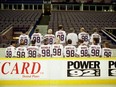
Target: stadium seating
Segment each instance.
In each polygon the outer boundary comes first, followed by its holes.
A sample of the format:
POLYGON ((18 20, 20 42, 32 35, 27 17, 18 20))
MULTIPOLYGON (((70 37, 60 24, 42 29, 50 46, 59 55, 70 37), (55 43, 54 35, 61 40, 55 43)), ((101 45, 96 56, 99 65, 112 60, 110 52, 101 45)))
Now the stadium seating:
POLYGON ((38 21, 42 14, 42 11, 22 11, 18 10, 12 11, 14 10, 0 10, 0 31, 4 30, 5 28, 11 25, 15 27, 22 28, 22 29, 28 26, 29 27, 31 25, 35 25, 36 21, 38 21))
POLYGON ((1 0, 2 3, 43 3, 43 0, 1 0))
MULTIPOLYGON (((26 30, 27 31, 33 26, 35 26, 38 21, 39 21, 42 14, 42 11, 40 10, 36 11, 28 10, 22 10, 24 11, 20 10, 0 10, 0 33, 2 34, 5 30, 9 29, 10 26, 12 26, 13 30, 13 32, 21 32, 22 30, 26 30)), ((0 47, 7 47, 7 43, 2 43, 4 44, 1 43, 0 47)), ((13 33, 13 37, 17 36, 18 35, 14 35, 13 33)), ((3 41, 2 39, 1 41, 3 41)))
MULTIPOLYGON (((108 12, 103 12, 83 11, 84 12, 80 11, 52 11, 50 20, 49 25, 48 27, 54 29, 54 32, 58 30, 58 25, 61 24, 63 25, 65 31, 68 32, 69 32, 69 28, 73 27, 78 35, 80 27, 84 27, 90 35, 91 33, 92 35, 93 31, 92 29, 95 27, 97 27, 99 32, 100 32, 100 34, 102 37, 102 42, 106 41, 106 40, 111 43, 111 41, 108 41, 106 36, 103 36, 105 35, 101 32, 101 28, 102 29, 105 27, 116 27, 116 13, 108 12)), ((115 47, 115 43, 114 45, 111 45, 111 47, 115 47)))
MULTIPOLYGON (((80 27, 86 27, 84 28, 88 30, 86 31, 91 31, 93 27, 97 27, 100 31, 101 28, 108 27, 116 27, 115 22, 116 17, 116 13, 104 12, 90 12, 82 11, 84 12, 78 11, 53 11, 51 14, 51 18, 49 24, 49 28, 52 28, 56 30, 54 31, 56 31, 58 27, 56 27, 60 24, 62 24, 63 25, 65 30, 68 31, 68 27, 69 28, 71 27, 76 28, 74 29, 78 31, 80 27)), ((90 34, 93 32, 89 32, 90 34)))

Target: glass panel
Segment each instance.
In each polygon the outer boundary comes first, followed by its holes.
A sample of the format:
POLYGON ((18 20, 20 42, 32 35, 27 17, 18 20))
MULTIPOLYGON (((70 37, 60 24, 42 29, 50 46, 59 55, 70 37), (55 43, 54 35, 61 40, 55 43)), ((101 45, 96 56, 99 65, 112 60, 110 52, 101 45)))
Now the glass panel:
POLYGON ((90 10, 94 10, 95 12, 95 6, 90 6, 90 10))
POLYGON ((53 10, 59 10, 59 5, 53 5, 53 10))
POLYGON ((28 9, 28 5, 24 5, 24 9, 28 9))
POLYGON ((73 5, 67 5, 67 10, 73 10, 73 5))
POLYGON ((65 5, 60 5, 60 10, 65 10, 65 5))
POLYGON ((22 5, 18 5, 18 9, 21 9, 22 5))
POLYGON ((89 10, 89 6, 84 6, 84 10, 89 10))
POLYGON ((74 10, 80 10, 80 6, 74 6, 74 10))
POLYGON ((97 6, 97 11, 102 11, 102 6, 97 6))

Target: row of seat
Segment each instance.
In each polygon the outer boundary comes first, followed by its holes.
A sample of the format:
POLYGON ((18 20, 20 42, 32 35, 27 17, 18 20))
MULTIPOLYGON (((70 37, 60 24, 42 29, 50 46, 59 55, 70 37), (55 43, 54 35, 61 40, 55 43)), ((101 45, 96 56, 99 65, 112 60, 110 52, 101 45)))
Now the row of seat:
MULTIPOLYGON (((53 11, 51 14, 51 16, 48 28, 52 28, 54 31, 55 33, 58 29, 58 25, 60 24, 63 25, 65 31, 68 32, 69 32, 69 28, 74 28, 77 34, 78 34, 81 27, 84 27, 89 34, 91 35, 93 32, 93 28, 96 27, 97 27, 99 32, 100 32, 100 36, 101 35, 103 40, 102 41, 102 42, 107 41, 108 41, 107 37, 101 32, 101 28, 102 29, 105 27, 116 27, 116 13, 114 12, 94 12, 90 11, 92 12, 88 11, 89 12, 85 11, 81 12, 83 11, 53 11)), ((110 46, 115 47, 116 47, 115 44, 114 44, 110 41, 109 41, 112 45, 110 46)))
MULTIPOLYGON (((34 24, 38 21, 42 14, 42 11, 33 11, 29 10, 25 11, 17 10, 0 10, 0 32, 6 28, 7 27, 11 25, 13 26, 17 25, 15 26, 19 25, 20 28, 20 25, 36 25, 34 24)), ((21 28, 23 29, 22 26, 21 28)))

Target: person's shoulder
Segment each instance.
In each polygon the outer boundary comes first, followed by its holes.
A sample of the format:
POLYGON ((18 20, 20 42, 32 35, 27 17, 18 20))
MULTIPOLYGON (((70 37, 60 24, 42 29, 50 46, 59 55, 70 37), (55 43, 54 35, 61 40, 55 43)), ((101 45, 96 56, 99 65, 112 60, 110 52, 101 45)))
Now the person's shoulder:
POLYGON ((22 48, 20 46, 16 48, 17 50, 22 48))
POLYGON ((22 34, 18 37, 23 37, 23 34, 22 34))
POLYGON ((31 45, 26 48, 31 48, 32 46, 31 45))
POLYGON ((45 34, 44 37, 47 37, 48 35, 49 34, 45 34))
POLYGON ((89 45, 89 47, 96 47, 94 46, 96 45, 93 44, 89 45))
POLYGON ((68 33, 67 36, 70 36, 71 34, 72 33, 68 33))
POLYGON ((89 35, 88 31, 87 33, 86 31, 85 34, 89 35))
POLYGON ((53 34, 51 34, 51 36, 56 36, 53 34))
POLYGON ((54 32, 56 33, 60 32, 58 31, 54 32))
POLYGON ((113 49, 109 48, 104 47, 104 48, 101 49, 105 50, 111 50, 113 49))

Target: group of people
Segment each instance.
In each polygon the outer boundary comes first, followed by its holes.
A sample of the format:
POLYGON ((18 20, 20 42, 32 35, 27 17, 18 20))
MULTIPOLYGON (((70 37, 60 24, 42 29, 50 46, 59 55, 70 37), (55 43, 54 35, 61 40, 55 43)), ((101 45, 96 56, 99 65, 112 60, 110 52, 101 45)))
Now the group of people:
POLYGON ((70 28, 68 35, 64 30, 62 25, 59 25, 58 27, 58 31, 54 32, 56 33, 54 35, 52 29, 48 29, 48 30, 47 34, 43 36, 39 31, 39 29, 36 29, 34 33, 32 35, 30 39, 26 32, 27 31, 22 31, 22 33, 19 37, 19 45, 17 48, 15 41, 11 41, 11 45, 10 46, 6 48, 5 52, 5 56, 8 58, 16 57, 19 58, 27 58, 27 57, 31 58, 48 57, 92 57, 111 57, 112 55, 112 49, 110 47, 108 42, 104 42, 104 44, 102 48, 101 47, 101 37, 98 33, 96 28, 92 29, 94 30, 94 33, 90 36, 83 27, 80 29, 80 33, 77 35, 74 30, 73 28, 70 28))

